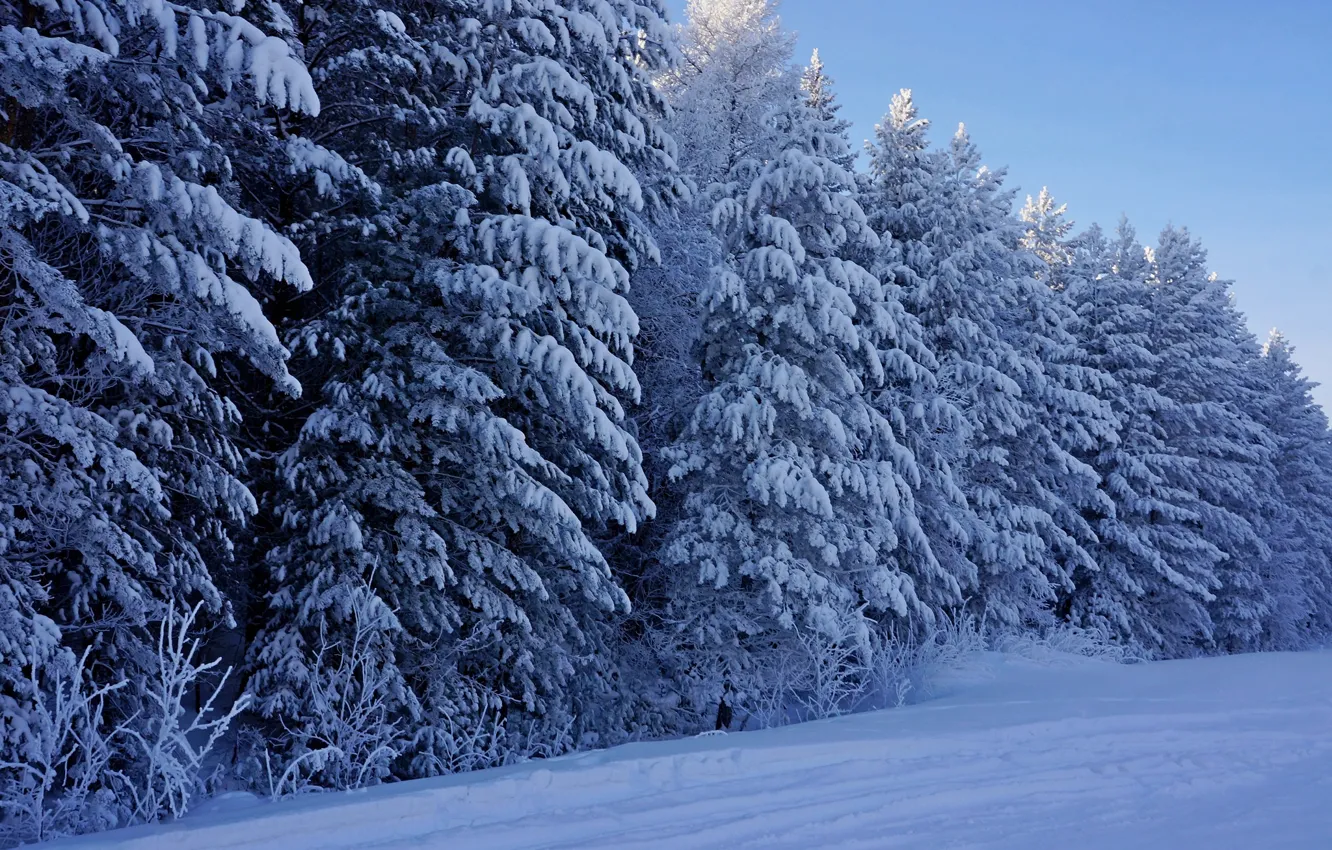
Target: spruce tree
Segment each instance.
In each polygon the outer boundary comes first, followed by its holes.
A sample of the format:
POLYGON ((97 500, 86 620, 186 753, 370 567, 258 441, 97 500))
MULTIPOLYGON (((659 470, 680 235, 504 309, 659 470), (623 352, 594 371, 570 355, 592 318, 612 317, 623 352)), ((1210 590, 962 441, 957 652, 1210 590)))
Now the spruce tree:
POLYGON ((914 461, 896 441, 890 421, 867 401, 866 391, 885 381, 885 356, 874 338, 893 332, 879 281, 847 256, 876 240, 851 192, 853 177, 836 163, 846 141, 802 101, 793 83, 785 108, 771 123, 773 157, 737 163, 713 212, 726 253, 703 294, 702 363, 708 386, 681 440, 671 449, 672 474, 689 493, 665 557, 678 578, 666 615, 677 630, 682 650, 692 656, 701 691, 717 698, 729 683, 743 700, 773 682, 763 665, 800 630, 823 642, 868 645, 870 627, 862 612, 903 618, 929 612, 912 577, 894 558, 899 550, 929 550, 913 509, 914 461))
MULTIPOLYGON (((834 82, 827 72, 818 50, 815 49, 801 76, 801 89, 804 95, 806 104, 827 127, 830 132, 849 140, 848 135, 852 122, 840 117, 841 105, 837 99, 834 87, 834 82)), ((836 157, 837 164, 849 171, 853 171, 855 164, 855 151, 848 144, 845 152, 836 157)))
MULTIPOLYGON (((337 308, 297 330, 303 343, 343 359, 278 468, 286 489, 278 504, 288 539, 269 554, 273 605, 252 660, 265 711, 295 733, 285 742, 292 757, 318 746, 332 706, 317 704, 310 691, 366 616, 376 625, 370 653, 392 719, 410 733, 393 768, 411 776, 436 773, 535 746, 555 750, 625 732, 609 642, 627 602, 597 542, 616 527, 631 530, 652 511, 639 447, 626 425, 625 406, 639 396, 631 352, 638 320, 625 297, 631 268, 657 259, 641 213, 648 201, 636 174, 673 166, 650 73, 664 69, 671 43, 657 3, 566 3, 440 3, 427 14, 374 14, 390 30, 380 65, 424 86, 402 89, 405 103, 388 105, 369 146, 347 151, 347 159, 376 178, 383 192, 337 308), (500 717, 513 732, 479 756, 458 752, 500 717)), ((320 782, 343 784, 326 771, 320 782)))
POLYGON ((859 179, 859 197, 872 227, 881 238, 873 256, 865 262, 883 285, 886 304, 896 305, 895 323, 920 344, 914 353, 915 373, 872 394, 877 409, 893 419, 899 438, 916 460, 919 477, 914 486, 918 514, 936 562, 947 577, 930 601, 939 612, 955 611, 967 595, 974 593, 980 575, 971 547, 983 534, 982 524, 963 493, 960 469, 972 429, 959 404, 960 399, 941 378, 941 365, 917 316, 906 305, 924 284, 917 270, 924 259, 921 242, 934 227, 930 217, 930 200, 935 182, 928 140, 929 121, 918 117, 910 90, 903 90, 892 99, 890 111, 876 128, 876 140, 867 146, 871 171, 859 179))
POLYGON ((1039 279, 1039 259, 1019 247, 1023 228, 1011 212, 1012 196, 1003 186, 1003 174, 986 169, 965 131, 960 128, 947 151, 929 152, 908 91, 897 97, 871 151, 872 165, 866 204, 894 239, 883 255, 884 270, 902 282, 906 304, 924 327, 926 343, 939 361, 939 384, 966 416, 967 434, 955 468, 974 518, 965 557, 978 570, 978 607, 1007 624, 1039 616, 1078 565, 1090 563, 1085 546, 1093 538, 1081 512, 1098 501, 1095 473, 1070 453, 1099 439, 1109 427, 1108 411, 1089 391, 1098 378, 1079 363, 1075 342, 1067 332, 1068 310, 1039 279))
POLYGON ((1116 415, 1116 438, 1104 441, 1086 459, 1095 469, 1111 506, 1087 514, 1098 539, 1091 549, 1094 565, 1074 570, 1072 587, 1062 593, 1057 613, 1080 626, 1102 629, 1123 642, 1153 654, 1178 655, 1191 653, 1211 639, 1212 627, 1207 605, 1219 583, 1215 571, 1225 555, 1206 537, 1201 526, 1202 510, 1195 493, 1184 484, 1192 462, 1173 447, 1165 418, 1177 405, 1155 387, 1163 356, 1154 327, 1147 255, 1128 222, 1122 220, 1112 242, 1094 227, 1071 244, 1076 256, 1064 273, 1067 295, 1078 316, 1074 328, 1089 361, 1111 379, 1098 392, 1116 415))
MULTIPOLYGON (((231 136, 210 119, 220 103, 282 115, 320 110, 310 77, 285 40, 234 11, 217 7, 96 0, 79 5, 17 2, 0 3, 0 377, 0 519, 1 695, 3 783, 29 781, 18 765, 43 746, 29 717, 41 667, 69 669, 72 652, 89 651, 87 672, 95 683, 125 683, 112 693, 103 719, 146 734, 164 709, 147 692, 158 662, 152 624, 184 606, 204 603, 213 621, 226 623, 230 612, 216 581, 257 504, 242 480, 244 459, 235 442, 239 416, 231 377, 241 373, 291 396, 302 390, 286 369, 287 354, 256 295, 275 285, 306 289, 312 281, 294 245, 261 219, 241 213, 243 192, 230 166, 231 136)), ((88 824, 158 815, 138 808, 117 782, 140 782, 144 754, 114 753, 122 772, 97 780, 104 794, 83 813, 88 824)), ((131 748, 128 733, 115 746, 131 748)))
POLYGON ((1069 245, 1069 239, 1074 223, 1066 218, 1067 204, 1057 205, 1047 186, 1043 187, 1037 198, 1028 197, 1019 217, 1026 226, 1026 231, 1020 243, 1022 247, 1036 255, 1046 266, 1037 274, 1052 290, 1062 291, 1067 287, 1062 275, 1073 259, 1073 253, 1069 245))
MULTIPOLYGON (((722 258, 722 246, 712 226, 711 210, 729 170, 746 157, 770 157, 768 122, 775 104, 783 102, 792 82, 793 36, 783 28, 774 2, 734 2, 730 0, 691 0, 686 23, 678 28, 680 61, 665 69, 655 80, 672 109, 665 126, 677 144, 681 202, 652 219, 652 232, 661 252, 661 263, 635 269, 629 300, 641 319, 634 366, 642 386, 642 403, 632 411, 632 423, 643 450, 657 517, 634 535, 622 535, 614 541, 613 555, 633 604, 621 673, 641 703, 635 710, 658 732, 693 728, 696 717, 675 707, 682 662, 662 615, 678 576, 661 558, 683 509, 687 487, 671 481, 666 450, 680 438, 705 387, 697 349, 703 315, 698 300, 712 269, 722 258)), ((643 179, 657 181, 665 170, 656 168, 643 179)))
POLYGON ((1294 348, 1280 332, 1273 329, 1263 347, 1261 357, 1253 366, 1258 382, 1268 389, 1258 410, 1259 421, 1267 427, 1276 441, 1274 460, 1280 495, 1265 526, 1265 539, 1273 555, 1264 565, 1262 580, 1273 601, 1263 629, 1262 647, 1289 651, 1322 644, 1332 632, 1332 441, 1329 437, 1326 415, 1312 398, 1313 382, 1307 379, 1293 358, 1294 348))
POLYGON ((1206 271, 1206 253, 1187 230, 1167 227, 1153 252, 1148 282, 1152 301, 1151 333, 1162 357, 1154 381, 1156 389, 1173 403, 1160 413, 1168 446, 1189 461, 1174 485, 1197 494, 1199 518, 1203 534, 1227 556, 1217 567, 1218 588, 1211 609, 1215 640, 1224 650, 1237 651, 1255 646, 1272 601, 1261 579, 1261 568, 1270 553, 1261 537, 1262 519, 1277 488, 1271 456, 1274 445, 1269 431, 1253 418, 1259 396, 1249 367, 1259 351, 1231 299, 1227 283, 1206 271))
MULTIPOLYGON (((726 0, 690 0, 687 24, 679 28, 681 61, 666 67, 655 81, 672 108, 666 127, 677 146, 678 172, 654 165, 641 178, 652 183, 666 174, 680 176, 670 192, 681 203, 660 205, 651 230, 663 257, 659 264, 645 264, 637 268, 629 298, 641 320, 636 366, 643 386, 643 404, 632 414, 653 481, 653 495, 669 518, 680 500, 666 483, 667 464, 659 453, 679 435, 702 388, 694 347, 700 322, 697 300, 711 268, 719 261, 721 248, 710 223, 714 184, 725 179, 730 169, 744 157, 769 155, 754 146, 764 143, 767 117, 790 81, 793 37, 782 28, 775 3, 726 0)), ((651 561, 656 540, 642 540, 644 556, 651 561)))

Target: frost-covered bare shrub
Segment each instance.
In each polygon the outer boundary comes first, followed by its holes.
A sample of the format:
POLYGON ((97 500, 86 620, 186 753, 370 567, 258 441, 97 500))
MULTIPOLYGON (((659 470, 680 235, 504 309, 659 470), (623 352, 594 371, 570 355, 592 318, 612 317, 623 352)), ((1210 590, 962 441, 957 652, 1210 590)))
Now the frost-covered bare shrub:
POLYGON ((1148 660, 1148 656, 1140 649, 1115 640, 1106 627, 1086 627, 1064 622, 1054 622, 1040 629, 1012 630, 995 636, 991 643, 994 650, 1045 663, 1056 664, 1076 658, 1092 658, 1117 663, 1133 663, 1148 660))
POLYGON ((915 699, 927 699, 960 682, 987 678, 993 674, 993 663, 985 656, 994 651, 1052 665, 1084 657, 1129 664, 1144 658, 1134 650, 1114 642, 1107 632, 1055 622, 1024 628, 987 626, 983 618, 963 611, 955 615, 941 615, 927 630, 895 632, 879 623, 861 635, 850 618, 842 620, 847 631, 838 638, 807 628, 795 627, 771 642, 763 663, 739 680, 732 692, 736 705, 738 722, 751 728, 777 726, 861 711, 900 707, 915 699))
MULTIPOLYGON (((284 728, 286 759, 280 770, 275 770, 268 750, 255 757, 262 761, 263 790, 274 799, 315 790, 350 790, 378 783, 386 777, 394 760, 404 751, 405 737, 399 720, 390 709, 394 680, 383 660, 382 636, 392 615, 368 588, 357 588, 350 595, 351 628, 335 639, 321 622, 314 666, 322 674, 308 679, 307 691, 312 721, 296 729, 284 728)), ((250 774, 260 773, 251 766, 250 774)))
POLYGON ((435 720, 429 730, 432 746, 418 755, 414 765, 414 772, 421 775, 438 775, 479 770, 559 756, 577 749, 573 733, 573 717, 553 726, 532 720, 523 728, 517 728, 496 708, 485 708, 479 716, 443 717, 435 720))
POLYGON ((127 723, 123 730, 132 772, 121 788, 132 804, 134 821, 146 822, 182 816, 201 789, 205 759, 250 700, 244 693, 227 707, 220 703, 232 671, 229 667, 214 678, 220 659, 203 662, 196 660, 202 642, 192 634, 202 603, 187 611, 170 608, 158 627, 153 677, 146 683, 145 700, 150 709, 138 722, 127 723), (207 699, 202 698, 202 686, 210 684, 207 699))
POLYGON ((908 632, 904 637, 875 631, 871 645, 871 652, 867 670, 869 686, 866 692, 866 700, 862 707, 867 710, 902 707, 916 687, 918 670, 918 644, 914 635, 908 632))
POLYGON ((940 616, 919 645, 919 663, 923 668, 948 669, 963 667, 971 663, 974 657, 988 649, 987 633, 984 621, 969 613, 960 613, 954 616, 940 616))
POLYGON ((168 609, 158 625, 154 660, 149 664, 147 681, 98 683, 91 674, 88 649, 77 661, 68 651, 59 652, 44 663, 32 663, 27 689, 32 701, 25 713, 5 712, 6 731, 19 734, 24 742, 16 758, 0 763, 0 846, 58 838, 138 822, 149 822, 182 816, 202 789, 201 773, 208 755, 246 703, 244 695, 227 707, 221 704, 230 669, 211 682, 219 661, 200 662, 197 657, 202 642, 193 636, 200 605, 190 610, 168 609), (109 698, 118 692, 138 689, 140 711, 116 721, 109 718, 109 698), (206 699, 198 699, 205 685, 211 685, 206 699))
POLYGON ((861 702, 871 683, 869 663, 872 656, 867 627, 858 611, 855 616, 836 619, 836 632, 830 635, 821 630, 797 627, 795 634, 802 658, 803 677, 791 695, 805 719, 820 719, 837 716, 850 712, 861 702))
POLYGON ((739 706, 748 709, 745 716, 752 716, 751 725, 767 727, 839 716, 863 708, 868 694, 875 688, 876 647, 872 635, 872 624, 859 609, 829 616, 820 621, 819 628, 798 624, 773 637, 761 663, 752 671, 748 687, 735 689, 739 706))
POLYGON ((977 669, 979 659, 988 647, 984 626, 981 620, 966 612, 954 616, 941 615, 924 631, 902 630, 901 634, 890 631, 879 631, 874 634, 868 668, 871 684, 861 709, 899 708, 913 698, 924 699, 935 694, 940 680, 977 669))
POLYGON ((104 711, 108 695, 126 686, 125 682, 99 686, 92 682, 87 669, 88 652, 78 659, 64 651, 44 664, 33 662, 29 682, 32 700, 30 709, 21 715, 8 711, 2 694, 0 700, 6 735, 19 735, 24 743, 17 760, 0 762, 0 847, 53 839, 117 825, 124 813, 107 783, 118 730, 105 728, 104 711))
POLYGON ((414 760, 414 774, 430 776, 472 771, 524 761, 529 757, 527 749, 510 730, 498 707, 492 705, 487 701, 476 701, 481 706, 477 712, 446 713, 432 720, 429 725, 417 730, 413 740, 414 760))

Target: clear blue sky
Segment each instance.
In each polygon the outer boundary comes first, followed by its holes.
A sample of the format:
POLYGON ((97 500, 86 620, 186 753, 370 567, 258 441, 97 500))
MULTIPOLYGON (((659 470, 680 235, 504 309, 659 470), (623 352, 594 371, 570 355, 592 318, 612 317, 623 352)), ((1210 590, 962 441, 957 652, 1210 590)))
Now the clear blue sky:
MULTIPOLYGON (((853 128, 853 142, 869 137, 897 89, 908 86, 942 142, 963 120, 991 164, 1009 166, 1009 183, 1032 195, 1047 184, 1080 227, 1097 221, 1110 230, 1125 212, 1148 244, 1168 222, 1188 226, 1209 250, 1212 269, 1235 282, 1237 299, 1260 341, 1274 325, 1291 339, 1308 374, 1325 385, 1316 392, 1325 409, 1332 413, 1332 65, 1332 4, 1323 0, 1157 0, 930 0, 782 0, 783 22, 799 33, 800 61, 819 48, 853 128)), ((667 0, 671 12, 679 21, 684 0, 667 0)))

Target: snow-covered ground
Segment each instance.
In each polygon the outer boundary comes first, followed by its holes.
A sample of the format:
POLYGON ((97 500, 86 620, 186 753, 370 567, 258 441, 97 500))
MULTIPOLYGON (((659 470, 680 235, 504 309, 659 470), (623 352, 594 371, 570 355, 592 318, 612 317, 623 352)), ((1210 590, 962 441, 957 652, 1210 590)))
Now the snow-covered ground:
POLYGON ((175 824, 120 831, 69 843, 69 847, 288 850, 351 848, 617 848, 979 848, 1157 850, 1161 848, 1332 848, 1332 652, 1244 656, 1126 666, 1072 659, 1045 663, 994 654, 979 657, 975 667, 941 682, 935 697, 907 708, 773 730, 636 745, 491 771, 225 811, 225 801, 175 824))

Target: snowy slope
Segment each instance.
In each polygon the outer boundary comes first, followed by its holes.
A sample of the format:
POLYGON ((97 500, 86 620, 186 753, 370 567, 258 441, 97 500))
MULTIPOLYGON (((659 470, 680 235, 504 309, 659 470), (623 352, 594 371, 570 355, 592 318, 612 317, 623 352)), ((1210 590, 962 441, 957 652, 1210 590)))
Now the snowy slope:
POLYGON ((193 816, 175 824, 119 831, 58 846, 111 850, 367 848, 727 848, 1086 848, 1332 848, 1332 653, 1241 656, 1125 666, 1087 660, 1046 666, 1007 656, 985 655, 974 670, 943 684, 935 698, 907 708, 782 729, 631 746, 474 774, 193 816))

